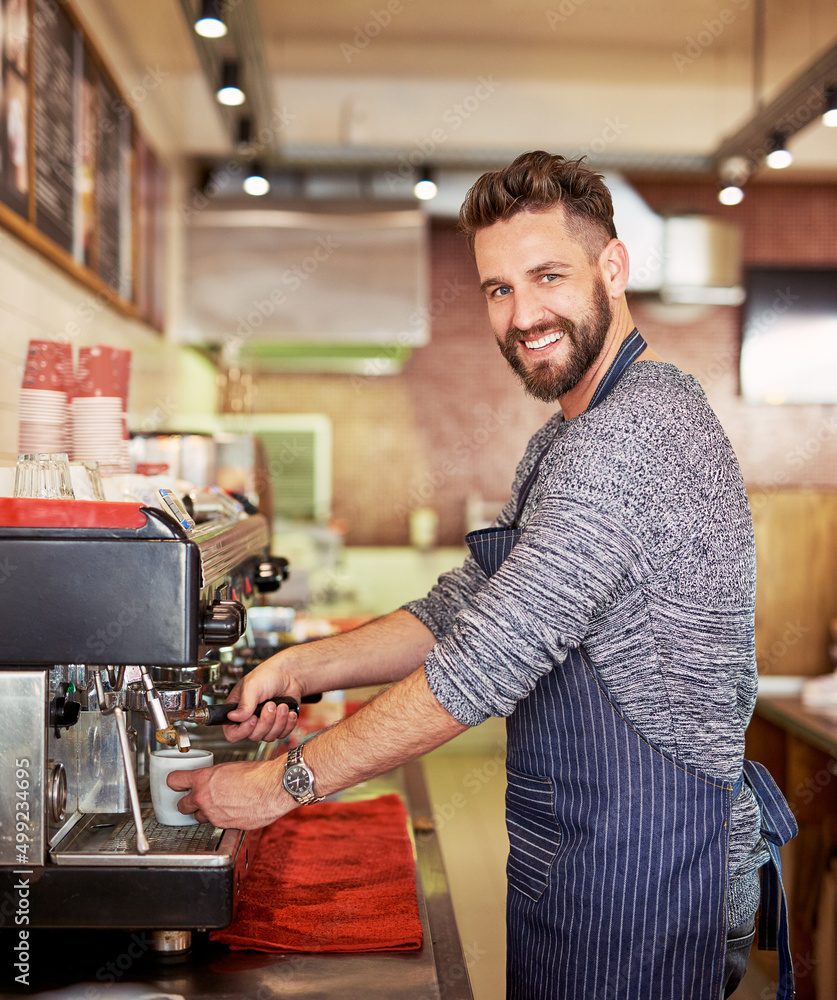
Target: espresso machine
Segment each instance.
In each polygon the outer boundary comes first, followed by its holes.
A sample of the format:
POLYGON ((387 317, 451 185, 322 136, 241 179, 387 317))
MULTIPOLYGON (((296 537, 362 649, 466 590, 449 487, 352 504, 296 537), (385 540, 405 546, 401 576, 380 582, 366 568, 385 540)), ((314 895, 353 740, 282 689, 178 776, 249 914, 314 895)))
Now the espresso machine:
POLYGON ((187 950, 191 930, 228 926, 260 831, 220 830, 208 824, 166 828, 156 822, 148 793, 148 753, 157 746, 207 746, 219 761, 267 757, 273 746, 228 744, 213 723, 223 722, 225 689, 217 652, 235 646, 246 630, 246 608, 262 592, 277 589, 287 574, 287 562, 270 556, 268 519, 222 492, 209 489, 184 498, 160 490, 160 508, 133 503, 0 498, 0 705, 4 717, 0 732, 0 899, 24 899, 28 928, 113 928, 153 931, 155 947, 174 952, 187 950))

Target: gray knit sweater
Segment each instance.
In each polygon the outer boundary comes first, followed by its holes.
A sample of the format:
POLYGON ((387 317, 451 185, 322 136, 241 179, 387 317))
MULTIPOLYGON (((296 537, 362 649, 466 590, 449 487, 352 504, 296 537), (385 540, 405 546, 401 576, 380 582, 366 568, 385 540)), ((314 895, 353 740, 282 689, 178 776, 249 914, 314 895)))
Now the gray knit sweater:
MULTIPOLYGON (((755 553, 749 504, 735 455, 698 382, 667 363, 640 361, 631 365, 602 404, 566 422, 556 414, 530 441, 499 524, 511 524, 522 484, 548 440, 553 439, 521 517, 522 537, 501 568, 489 580, 470 556, 462 567, 443 575, 427 597, 404 606, 431 630, 439 642, 426 659, 426 679, 439 702, 464 725, 476 725, 490 716, 509 716, 547 670, 560 669, 568 649, 583 645, 625 717, 642 735, 662 749, 716 776, 733 782, 741 771, 745 731, 755 704, 757 681, 754 647, 755 553)), ((735 927, 756 912, 759 895, 757 867, 768 858, 758 834, 758 809, 747 787, 733 803, 730 837, 729 921, 735 927)))

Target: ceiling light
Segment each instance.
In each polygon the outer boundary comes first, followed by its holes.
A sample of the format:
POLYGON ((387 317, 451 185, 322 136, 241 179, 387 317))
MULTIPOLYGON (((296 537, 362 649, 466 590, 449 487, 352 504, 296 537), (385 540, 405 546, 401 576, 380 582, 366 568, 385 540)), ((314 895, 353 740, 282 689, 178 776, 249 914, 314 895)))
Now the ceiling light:
POLYGON ((740 204, 744 198, 744 191, 742 187, 736 184, 729 183, 721 187, 718 194, 718 199, 721 204, 728 206, 740 204))
POLYGON ((831 127, 837 127, 837 86, 832 86, 826 89, 825 96, 826 107, 821 119, 823 125, 831 127))
POLYGON ((229 106, 239 106, 245 101, 245 95, 239 84, 238 64, 232 60, 225 60, 222 67, 221 85, 216 94, 216 99, 222 104, 229 106))
POLYGON ((432 177, 430 169, 426 167, 422 169, 419 179, 418 178, 413 190, 415 197, 421 200, 430 200, 436 197, 438 189, 436 184, 432 177))
POLYGON ((238 140, 237 147, 240 154, 250 157, 254 155, 255 151, 252 140, 252 123, 250 117, 241 117, 238 122, 238 140))
POLYGON ((248 195, 255 196, 262 196, 268 193, 270 189, 270 184, 263 170, 258 163, 254 163, 243 183, 243 189, 248 195))
POLYGON ((202 0, 199 16, 194 23, 194 28, 197 34, 206 38, 221 38, 227 34, 227 27, 223 19, 223 0, 202 0))
POLYGON ((769 167, 773 169, 783 169, 789 166, 793 161, 793 154, 785 147, 785 138, 779 133, 774 133, 768 138, 766 162, 769 167))

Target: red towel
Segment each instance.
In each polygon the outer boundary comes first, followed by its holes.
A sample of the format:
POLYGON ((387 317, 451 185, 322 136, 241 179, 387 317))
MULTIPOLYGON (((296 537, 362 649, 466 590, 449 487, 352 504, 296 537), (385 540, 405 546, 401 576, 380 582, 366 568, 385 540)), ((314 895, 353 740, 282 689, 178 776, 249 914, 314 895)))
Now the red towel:
POLYGON ((211 932, 212 940, 227 943, 231 948, 276 952, 345 952, 409 950, 421 948, 422 932, 418 911, 415 866, 404 804, 397 794, 389 794, 376 799, 351 802, 326 802, 303 807, 274 822, 263 833, 256 858, 243 887, 235 919, 227 929, 211 932))

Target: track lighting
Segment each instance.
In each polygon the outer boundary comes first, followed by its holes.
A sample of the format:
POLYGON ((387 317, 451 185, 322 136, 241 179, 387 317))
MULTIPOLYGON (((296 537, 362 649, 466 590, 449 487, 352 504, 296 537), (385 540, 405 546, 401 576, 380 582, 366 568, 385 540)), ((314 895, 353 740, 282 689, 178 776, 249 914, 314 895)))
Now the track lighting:
POLYGON ((438 189, 436 184, 432 177, 431 171, 429 167, 424 167, 415 185, 413 190, 415 197, 421 200, 430 200, 436 197, 438 189))
POLYGON ((728 206, 733 206, 741 203, 744 198, 744 190, 740 185, 733 183, 721 185, 718 195, 718 199, 721 204, 728 206))
POLYGON ((267 194, 270 189, 270 183, 266 176, 264 171, 258 163, 254 162, 243 182, 243 190, 249 195, 258 197, 267 194))
POLYGON ((783 169, 789 166, 793 161, 793 155, 786 147, 786 140, 782 134, 774 131, 768 139, 766 161, 767 165, 773 169, 783 169))
POLYGON ((245 95, 239 84, 239 75, 238 64, 233 60, 224 60, 222 67, 221 85, 216 92, 216 99, 222 104, 229 106, 239 106, 245 101, 245 95))
POLYGON ((199 15, 194 24, 194 29, 197 34, 206 38, 221 38, 227 34, 227 27, 223 18, 224 0, 202 0, 199 15))
POLYGON ((830 127, 837 127, 837 86, 829 86, 825 92, 825 102, 826 106, 821 119, 823 125, 830 127))

